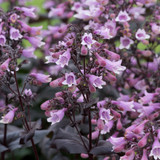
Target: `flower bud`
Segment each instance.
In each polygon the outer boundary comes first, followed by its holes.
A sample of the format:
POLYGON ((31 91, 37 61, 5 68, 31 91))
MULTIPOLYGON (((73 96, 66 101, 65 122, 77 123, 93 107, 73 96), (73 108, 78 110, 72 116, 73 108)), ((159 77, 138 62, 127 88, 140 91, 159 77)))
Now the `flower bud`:
POLYGON ((145 136, 138 142, 138 146, 141 148, 143 148, 147 143, 149 133, 145 134, 145 136))
POLYGON ((87 48, 83 45, 82 44, 81 51, 81 55, 83 56, 85 56, 89 53, 88 52, 87 48))
POLYGON ((66 79, 63 77, 61 77, 57 79, 50 82, 50 86, 53 88, 59 87, 63 86, 62 82, 66 79))
POLYGON ((118 118, 117 123, 117 127, 116 125, 117 130, 121 130, 122 128, 122 124, 120 120, 120 118, 118 118))
POLYGON ((84 158, 85 159, 89 157, 88 154, 82 153, 81 154, 81 158, 84 158))

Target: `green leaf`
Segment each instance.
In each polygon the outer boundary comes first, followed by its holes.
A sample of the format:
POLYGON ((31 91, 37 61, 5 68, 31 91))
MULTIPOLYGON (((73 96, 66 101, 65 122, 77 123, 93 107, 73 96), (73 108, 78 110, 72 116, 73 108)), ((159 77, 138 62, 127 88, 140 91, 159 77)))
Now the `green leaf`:
POLYGON ((158 45, 155 49, 155 53, 158 54, 160 54, 160 45, 158 45))
POLYGON ((147 47, 147 45, 145 45, 141 42, 139 42, 137 46, 137 48, 141 50, 145 50, 147 47))

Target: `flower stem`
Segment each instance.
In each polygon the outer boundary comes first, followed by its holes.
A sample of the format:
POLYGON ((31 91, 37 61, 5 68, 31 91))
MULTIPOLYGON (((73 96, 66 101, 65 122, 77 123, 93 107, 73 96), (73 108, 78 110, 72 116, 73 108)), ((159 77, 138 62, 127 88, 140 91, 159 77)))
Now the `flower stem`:
MULTIPOLYGON (((89 128, 89 151, 91 151, 92 147, 92 130, 91 117, 91 112, 89 108, 88 114, 89 128)), ((91 154, 89 154, 89 160, 93 160, 93 155, 91 154)))
MULTIPOLYGON (((21 96, 18 84, 16 73, 16 71, 14 71, 14 76, 16 84, 18 95, 19 100, 22 111, 24 111, 24 109, 21 96)), ((32 137, 31 139, 32 146, 35 156, 36 160, 40 160, 39 159, 36 147, 34 143, 34 141, 32 137)), ((28 131, 30 130, 30 128, 27 121, 26 117, 24 115, 24 121, 28 131)))

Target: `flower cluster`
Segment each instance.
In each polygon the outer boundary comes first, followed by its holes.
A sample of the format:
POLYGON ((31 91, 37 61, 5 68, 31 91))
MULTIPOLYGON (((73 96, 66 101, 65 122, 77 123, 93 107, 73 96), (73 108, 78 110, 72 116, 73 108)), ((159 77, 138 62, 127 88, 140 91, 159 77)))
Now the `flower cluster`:
POLYGON ((54 134, 52 138, 48 137, 50 144, 47 148, 65 149, 71 153, 80 154, 81 158, 86 158, 93 160, 94 158, 107 160, 109 159, 132 160, 137 160, 160 159, 160 126, 159 122, 160 114, 160 47, 159 43, 160 27, 160 8, 159 1, 153 0, 85 0, 76 1, 72 0, 62 1, 45 0, 44 4, 45 14, 35 15, 36 8, 32 7, 25 7, 26 0, 18 1, 13 0, 10 4, 10 10, 6 13, 0 9, 0 84, 0 111, 1 117, 0 122, 6 125, 21 117, 28 138, 22 138, 21 142, 31 140, 36 158, 38 160, 32 136, 36 127, 32 127, 30 115, 31 101, 36 100, 34 91, 37 86, 42 87, 38 92, 43 92, 41 99, 42 103, 39 107, 45 112, 46 120, 52 126, 48 129, 48 133, 53 129, 54 134), (19 81, 17 72, 21 71, 22 67, 29 64, 29 60, 33 66, 28 69, 28 74, 23 82, 19 81), (58 123, 64 119, 67 119, 73 128, 66 126, 61 130, 56 128, 58 123), (44 20, 48 25, 45 30, 40 26, 31 26, 30 23, 39 22, 44 20), (76 131, 77 136, 73 138, 67 139, 69 130, 76 131), (35 52, 38 49, 43 55, 39 58, 35 52), (63 138, 68 146, 62 146, 63 138), (73 150, 74 144, 78 148, 73 150), (56 94, 50 95, 50 91, 56 94), (50 86, 42 85, 45 83, 50 86))
MULTIPOLYGON (((73 122, 72 116, 75 117, 75 110, 79 109, 81 113, 94 111, 92 114, 92 125, 95 126, 93 132, 88 135, 89 139, 98 139, 102 134, 111 136, 106 140, 112 143, 114 152, 121 156, 120 159, 130 159, 128 160, 140 159, 144 160, 150 157, 156 159, 160 158, 158 151, 159 145, 159 127, 158 122, 160 102, 159 99, 159 89, 160 85, 158 76, 159 76, 160 59, 155 49, 158 40, 159 30, 159 16, 160 14, 156 5, 156 1, 124 1, 92 0, 82 1, 78 2, 70 1, 71 10, 76 13, 72 16, 78 21, 75 24, 67 25, 64 31, 60 41, 52 45, 46 58, 46 63, 52 63, 53 69, 58 71, 49 72, 59 77, 53 79, 50 83, 51 88, 59 87, 63 87, 64 91, 57 93, 54 98, 43 103, 41 107, 45 112, 48 118, 47 121, 53 124, 60 121, 65 115, 73 122), (113 86, 110 88, 118 91, 120 95, 115 99, 110 96, 97 102, 89 106, 94 95, 102 95, 100 90, 107 89, 106 86, 113 86), (150 19, 147 10, 151 12, 156 19, 150 19), (143 25, 139 24, 147 17, 149 17, 143 25), (140 47, 147 46, 143 49, 140 47), (137 25, 133 25, 136 21, 137 25), (116 5, 118 2, 119 6, 116 5)), ((48 15, 63 17, 64 7, 52 8, 48 15)), ((54 31, 62 27, 53 26, 54 37, 58 33, 54 31)), ((87 155, 82 153, 82 158, 87 158, 90 154, 87 155)), ((63 3, 58 5, 60 7, 63 3)), ((49 33, 51 28, 50 26, 49 33)), ((108 159, 109 157, 104 158, 108 159)))

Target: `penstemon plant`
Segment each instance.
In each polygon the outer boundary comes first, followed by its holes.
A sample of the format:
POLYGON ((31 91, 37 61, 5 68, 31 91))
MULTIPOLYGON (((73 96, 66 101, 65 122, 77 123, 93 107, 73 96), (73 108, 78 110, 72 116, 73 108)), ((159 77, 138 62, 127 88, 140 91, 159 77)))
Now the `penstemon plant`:
MULTIPOLYGON (((36 15, 34 7, 25 7, 25 2, 13 1, 10 5, 10 11, 6 13, 0 10, 1 25, 0 26, 0 45, 1 49, 0 72, 1 93, 0 108, 2 115, 0 122, 4 124, 4 133, 0 141, 1 156, 3 160, 7 151, 12 151, 18 148, 22 148, 32 146, 36 160, 40 156, 36 148, 35 144, 40 143, 38 148, 46 159, 65 159, 114 160, 149 160, 160 159, 160 128, 159 124, 160 102, 160 24, 160 2, 155 0, 107 0, 55 1, 47 0, 44 2, 45 14, 36 15), (7 134, 7 125, 20 120, 24 131, 18 136, 16 141, 10 141, 9 134, 7 134), (44 122, 47 125, 43 127, 39 119, 37 122, 32 122, 34 115, 32 117, 32 101, 39 103, 38 96, 41 100, 40 108, 44 111, 45 115, 44 122), (22 71, 30 59, 30 63, 38 62, 40 66, 33 65, 33 67, 22 84, 20 83, 17 75, 22 71), (43 21, 47 21, 47 26, 44 31, 41 26, 35 27, 28 25, 37 22, 43 25, 43 21), (34 52, 37 48, 43 53, 43 57, 37 58, 34 52), (31 43, 31 47, 25 47, 27 42, 31 43), (16 143, 16 147, 11 146, 16 143), (48 86, 43 83, 48 83, 48 86)), ((39 114, 40 110, 36 110, 36 114, 39 114)))

